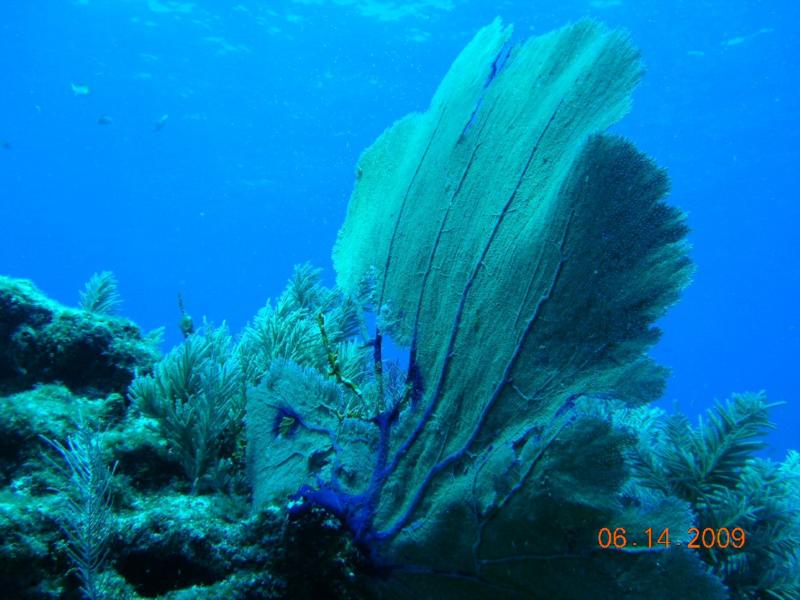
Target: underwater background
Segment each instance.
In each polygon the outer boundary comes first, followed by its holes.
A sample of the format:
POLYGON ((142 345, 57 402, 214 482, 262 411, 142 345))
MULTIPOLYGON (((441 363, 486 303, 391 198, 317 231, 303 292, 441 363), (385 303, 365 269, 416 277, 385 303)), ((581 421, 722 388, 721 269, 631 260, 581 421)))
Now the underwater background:
POLYGON ((187 311, 238 331, 263 303, 280 292, 294 264, 310 260, 331 282, 330 249, 344 217, 357 157, 388 125, 408 112, 425 110, 440 78, 474 31, 498 15, 515 26, 516 37, 542 33, 586 15, 629 30, 648 71, 634 95, 634 110, 611 130, 627 136, 670 172, 671 202, 688 212, 696 271, 693 282, 661 323, 664 335, 651 354, 674 371, 661 405, 695 415, 733 391, 766 390, 771 400, 788 402, 772 413, 779 426, 771 439, 775 459, 797 443, 800 415, 797 397, 800 348, 800 251, 798 190, 800 5, 789 0, 680 2, 607 0, 512 2, 305 0, 290 2, 48 1, 1 3, 0 11, 0 207, 0 273, 30 279, 53 298, 74 305, 79 287, 96 271, 112 270, 120 282, 124 313, 146 330, 166 325, 166 349, 180 340, 176 294, 182 292, 187 311))
POLYGON ((185 2, 169 0, 74 1, 0 4, 0 598, 345 599, 622 598, 724 600, 800 599, 800 475, 798 386, 800 266, 797 201, 800 7, 790 2, 462 2, 455 0, 296 0, 289 2, 185 2))

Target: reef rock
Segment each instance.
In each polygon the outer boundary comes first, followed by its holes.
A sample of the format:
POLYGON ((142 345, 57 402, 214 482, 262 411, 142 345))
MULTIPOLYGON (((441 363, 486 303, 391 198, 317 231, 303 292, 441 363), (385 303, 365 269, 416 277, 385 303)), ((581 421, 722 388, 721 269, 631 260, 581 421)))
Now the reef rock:
POLYGON ((75 392, 103 395, 110 392, 124 393, 136 370, 148 371, 159 356, 157 346, 144 335, 136 324, 126 319, 63 306, 45 295, 30 281, 0 276, 0 386, 9 392, 29 388, 38 383, 60 382, 75 392))

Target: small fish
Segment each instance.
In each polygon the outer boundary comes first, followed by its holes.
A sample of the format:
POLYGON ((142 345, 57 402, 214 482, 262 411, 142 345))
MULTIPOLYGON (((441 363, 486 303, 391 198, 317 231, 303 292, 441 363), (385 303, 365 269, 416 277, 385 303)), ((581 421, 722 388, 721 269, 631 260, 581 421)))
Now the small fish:
POLYGON ((155 124, 154 127, 154 131, 161 131, 165 126, 169 118, 169 114, 163 114, 158 120, 155 124))
POLYGON ((729 39, 722 42, 722 45, 725 46, 730 47, 739 45, 749 41, 754 38, 761 35, 772 33, 775 30, 772 28, 762 28, 757 31, 746 35, 734 37, 729 39))
POLYGON ((113 119, 109 116, 105 115, 100 115, 102 116, 98 117, 97 122, 100 125, 109 125, 113 123, 113 119))
POLYGON ((91 92, 90 88, 85 85, 78 85, 71 83, 71 87, 72 91, 75 96, 88 96, 91 92))
POLYGON ((12 146, 10 142, 6 140, 2 140, 1 142, 0 140, 0 147, 5 150, 10 150, 12 146))
POLYGON ((722 44, 726 46, 734 46, 739 45, 743 43, 749 39, 749 36, 737 36, 724 41, 722 44))

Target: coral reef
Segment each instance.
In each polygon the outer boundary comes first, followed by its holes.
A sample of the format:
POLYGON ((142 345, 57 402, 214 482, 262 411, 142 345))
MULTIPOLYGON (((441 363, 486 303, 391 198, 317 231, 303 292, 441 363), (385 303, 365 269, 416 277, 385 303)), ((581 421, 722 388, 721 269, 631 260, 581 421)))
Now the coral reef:
MULTIPOLYGON (((376 398, 378 372, 383 379, 388 404, 412 416, 421 404, 408 391, 404 373, 387 362, 379 372, 363 364, 356 379, 362 399, 325 366, 326 348, 321 335, 305 347, 303 366, 277 354, 247 390, 247 474, 238 453, 245 443, 243 425, 230 420, 226 443, 215 446, 216 457, 230 460, 226 474, 240 485, 198 485, 183 460, 192 453, 176 444, 163 415, 143 416, 141 407, 113 393, 105 397, 79 397, 62 385, 45 384, 0 399, 0 428, 3 492, 0 496, 0 584, 11 598, 364 598, 397 594, 396 582, 403 569, 368 543, 369 523, 360 520, 358 490, 369 489, 374 471, 357 468, 379 459, 380 439, 375 434, 384 413, 377 404, 355 411, 376 398), (90 594, 75 554, 81 539, 63 533, 104 522, 101 561, 95 562, 90 594), (335 479, 340 490, 312 487, 335 479), (252 502, 240 486, 252 481, 252 502), (104 520, 93 509, 107 507, 104 520)), ((743 395, 712 413, 701 428, 691 428, 682 417, 606 397, 576 397, 556 436, 532 430, 548 447, 511 447, 518 461, 492 481, 491 493, 507 499, 526 457, 536 462, 527 500, 485 529, 488 539, 518 547, 540 587, 524 597, 595 597, 585 587, 647 597, 725 597, 723 581, 731 598, 796 598, 798 519, 792 505, 798 493, 798 460, 795 452, 781 465, 759 458, 768 405, 762 395, 743 395), (656 550, 602 549, 596 544, 599 529, 624 524, 632 535, 649 527, 671 527, 673 547, 656 550), (746 528, 752 543, 740 550, 694 552, 677 546, 692 525, 746 528)), ((253 334, 253 323, 237 341, 224 329, 205 325, 163 359, 151 375, 141 375, 130 390, 162 376, 185 351, 201 350, 216 339, 217 361, 240 361, 245 337, 253 334)), ((427 572, 445 582, 416 589, 423 597, 472 593, 465 574, 427 572)), ((450 530, 449 545, 420 547, 432 560, 453 555, 457 544, 471 542, 469 528, 450 530)), ((297 319, 313 320, 309 302, 291 318, 273 320, 275 338, 297 327, 297 319)), ((502 559, 484 561, 484 577, 514 566, 502 559)), ((201 409, 204 400, 190 393, 182 410, 201 409)), ((325 295, 343 296, 321 286, 315 276, 307 286, 325 295)), ((520 594, 509 586, 498 593, 507 598, 520 594)), ((467 500, 474 490, 454 487, 467 500)), ((403 494, 397 485, 386 493, 403 494)), ((459 483, 454 470, 449 483, 459 483)))
POLYGON ((159 357, 156 344, 129 320, 100 313, 66 307, 46 297, 30 281, 0 277, 0 389, 15 391, 28 388, 37 383, 59 382, 79 393, 93 393, 124 392, 138 370, 147 371, 159 357))
MULTIPOLYGON (((659 334, 651 325, 675 299, 690 275, 682 214, 662 201, 668 186, 665 174, 625 141, 601 133, 624 114, 641 69, 636 54, 624 36, 587 21, 509 48, 510 30, 496 22, 478 33, 447 73, 426 113, 408 116, 386 131, 360 159, 356 187, 333 254, 341 288, 356 295, 365 279, 373 280, 374 311, 393 315, 383 332, 411 348, 408 384, 415 388, 413 404, 379 402, 386 408, 371 419, 349 419, 340 428, 323 408, 335 403, 335 387, 285 366, 250 397, 250 437, 274 440, 264 451, 277 464, 254 473, 254 499, 259 503, 306 478, 296 497, 306 505, 326 507, 346 522, 376 569, 389 573, 386 595, 412 593, 424 597, 519 595, 564 590, 563 573, 582 564, 587 576, 572 582, 568 597, 582 597, 602 585, 608 594, 620 593, 618 573, 645 565, 643 558, 619 553, 593 559, 592 531, 630 516, 617 498, 629 478, 622 450, 627 436, 578 406, 609 395, 638 405, 659 395, 665 372, 645 355, 659 334), (284 435, 268 424, 288 418, 297 424, 284 435)), ((720 596, 721 587, 696 564, 694 587, 710 597, 720 596)), ((660 525, 679 528, 667 514, 660 525)), ((679 593, 665 586, 664 595, 679 593)))
POLYGON ((251 513, 247 500, 223 492, 200 496, 188 494, 191 483, 169 452, 167 444, 149 419, 126 407, 121 396, 112 394, 104 398, 78 397, 63 386, 47 385, 0 399, 0 431, 3 435, 2 464, 3 490, 0 494, 0 583, 4 597, 43 599, 68 598, 284 598, 285 581, 272 575, 289 522, 287 516, 270 510, 251 513))
POLYGON ((511 48, 509 30, 497 22, 479 32, 448 71, 427 112, 408 116, 389 128, 360 158, 356 186, 333 255, 340 287, 354 296, 369 286, 379 328, 371 342, 375 367, 367 388, 377 389, 376 412, 343 416, 335 407, 350 403, 354 390, 290 362, 276 363, 248 397, 248 435, 255 506, 293 499, 295 514, 324 507, 346 525, 377 578, 376 588, 382 597, 485 598, 622 596, 724 598, 723 580, 687 548, 655 544, 601 549, 596 536, 603 527, 643 530, 648 526, 673 531, 673 542, 687 544, 698 507, 670 490, 655 491, 639 483, 626 448, 638 444, 634 431, 603 406, 612 401, 627 411, 660 396, 666 372, 645 354, 660 334, 653 324, 676 299, 691 275, 683 214, 663 201, 668 188, 667 176, 628 142, 602 132, 625 113, 641 67, 625 36, 585 21, 511 48), (405 394, 386 397, 380 343, 387 334, 410 349, 405 394))
MULTIPOLYGON (((275 598, 325 595, 324 589, 334 589, 344 599, 366 583, 354 575, 362 558, 341 523, 321 510, 305 516, 292 516, 280 506, 252 512, 245 475, 244 405, 247 385, 259 381, 273 360, 280 360, 283 353, 327 374, 330 353, 336 354, 340 371, 357 380, 362 353, 350 339, 362 324, 356 302, 319 284, 319 271, 305 265, 298 267, 277 304, 282 310, 276 317, 268 304, 238 338, 233 338, 225 325, 218 327, 205 323, 154 365, 155 350, 124 394, 99 395, 98 390, 110 387, 97 370, 81 396, 64 384, 37 383, 33 377, 10 383, 9 389, 30 388, 0 397, 0 530, 4 542, 0 546, 0 585, 11 598, 275 598), (317 576, 309 577, 304 566, 312 551, 318 562, 317 576), (323 308, 328 317, 325 345, 316 318, 323 308)), ((58 306, 38 292, 37 306, 58 306)), ((99 324, 128 321, 97 315, 99 324)), ((87 346, 85 360, 90 362, 109 357, 92 357, 87 346)), ((23 281, 14 285, 33 291, 33 285, 23 281)), ((127 333, 119 333, 119 344, 125 343, 127 333)))
POLYGON ((389 128, 360 159, 356 187, 333 254, 339 286, 327 288, 311 265, 297 266, 282 296, 262 308, 239 335, 205 322, 197 329, 180 302, 183 342, 160 358, 155 339, 124 318, 108 315, 119 305, 115 279, 107 271, 92 278, 82 294, 83 310, 60 306, 25 281, 0 277, 0 590, 13 598, 248 598, 649 598, 788 600, 800 596, 799 454, 792 452, 780 465, 760 457, 770 407, 763 394, 743 394, 710 412, 698 426, 648 406, 662 391, 667 372, 646 354, 660 334, 653 324, 677 298, 690 276, 684 215, 666 202, 667 176, 628 142, 603 132, 626 112, 642 67, 625 36, 586 21, 513 46, 509 29, 496 22, 480 31, 455 62, 425 113, 408 116, 389 128), (383 351, 388 337, 407 349, 407 360, 388 360, 383 351))

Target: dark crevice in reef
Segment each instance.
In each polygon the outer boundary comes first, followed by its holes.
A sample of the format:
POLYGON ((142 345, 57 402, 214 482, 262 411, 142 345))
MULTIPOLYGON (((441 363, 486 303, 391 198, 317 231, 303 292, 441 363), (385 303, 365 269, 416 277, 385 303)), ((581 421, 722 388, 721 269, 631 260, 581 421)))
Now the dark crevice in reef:
POLYGON ((157 553, 149 549, 129 553, 115 563, 115 568, 136 591, 139 595, 149 598, 154 598, 171 591, 187 588, 193 586, 207 586, 221 581, 225 577, 207 570, 207 563, 193 562, 180 551, 175 551, 163 554, 157 553))
POLYGON ((281 573, 285 586, 285 598, 307 599, 356 600, 370 597, 365 583, 375 575, 368 557, 353 540, 352 534, 337 517, 322 508, 307 506, 305 510, 296 511, 289 516, 284 529, 281 547, 274 563, 275 572, 281 573))

